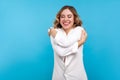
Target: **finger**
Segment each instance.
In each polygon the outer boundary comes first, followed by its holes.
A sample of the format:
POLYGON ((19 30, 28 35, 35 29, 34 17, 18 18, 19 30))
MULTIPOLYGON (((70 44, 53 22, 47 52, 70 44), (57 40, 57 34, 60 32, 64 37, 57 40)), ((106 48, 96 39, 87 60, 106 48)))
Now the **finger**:
POLYGON ((84 34, 84 31, 82 29, 82 34, 84 34))
POLYGON ((51 29, 53 28, 49 28, 48 30, 48 34, 50 37, 51 33, 51 29))
POLYGON ((84 37, 85 36, 87 36, 87 34, 85 30, 83 30, 84 37))
POLYGON ((50 37, 51 33, 51 29, 48 29, 48 34, 50 37))
POLYGON ((84 29, 85 36, 87 36, 87 33, 84 29))
POLYGON ((85 36, 85 32, 86 31, 82 30, 82 35, 85 36))

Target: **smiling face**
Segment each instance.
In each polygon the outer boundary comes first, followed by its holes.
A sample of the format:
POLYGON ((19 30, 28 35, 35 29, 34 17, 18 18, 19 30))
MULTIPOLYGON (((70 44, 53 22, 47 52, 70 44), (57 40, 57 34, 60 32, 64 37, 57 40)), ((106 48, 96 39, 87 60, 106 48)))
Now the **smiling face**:
POLYGON ((68 33, 70 30, 70 29, 74 28, 78 26, 82 26, 82 22, 79 18, 79 16, 76 10, 73 6, 69 6, 65 5, 67 6, 63 6, 58 13, 57 12, 56 18, 54 22, 54 26, 53 24, 54 28, 60 28, 64 29, 64 31, 68 33))
POLYGON ((74 16, 72 12, 68 9, 66 9, 62 11, 60 17, 60 23, 63 29, 67 32, 69 32, 71 28, 72 29, 73 28, 74 20, 74 16))

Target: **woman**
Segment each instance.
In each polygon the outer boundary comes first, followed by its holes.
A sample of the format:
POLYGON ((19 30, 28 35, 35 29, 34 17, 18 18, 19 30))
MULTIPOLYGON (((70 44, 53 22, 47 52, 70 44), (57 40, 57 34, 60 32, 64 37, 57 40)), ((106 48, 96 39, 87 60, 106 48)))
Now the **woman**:
POLYGON ((54 22, 54 28, 51 28, 49 32, 50 37, 52 46, 54 51, 54 68, 52 80, 87 80, 87 76, 84 68, 83 59, 83 44, 85 41, 87 37, 87 33, 85 31, 81 26, 82 26, 82 21, 80 20, 78 15, 74 7, 70 6, 64 6, 58 13, 56 16, 56 20, 54 22))

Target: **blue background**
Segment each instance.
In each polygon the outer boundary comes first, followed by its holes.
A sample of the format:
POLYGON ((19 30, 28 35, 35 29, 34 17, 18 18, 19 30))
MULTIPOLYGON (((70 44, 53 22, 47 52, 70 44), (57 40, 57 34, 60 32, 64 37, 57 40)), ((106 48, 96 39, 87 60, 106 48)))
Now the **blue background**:
POLYGON ((51 80, 53 67, 53 53, 49 38, 47 33, 47 29, 52 26, 53 26, 53 22, 57 13, 62 6, 66 5, 70 5, 74 6, 77 10, 83 22, 83 26, 84 26, 88 34, 88 37, 84 47, 84 62, 86 70, 88 77, 89 80, 120 80, 120 26, 120 0, 65 0, 58 0, 54 1, 50 0, 42 0, 44 1, 36 0, 0 0, 0 80, 51 80))

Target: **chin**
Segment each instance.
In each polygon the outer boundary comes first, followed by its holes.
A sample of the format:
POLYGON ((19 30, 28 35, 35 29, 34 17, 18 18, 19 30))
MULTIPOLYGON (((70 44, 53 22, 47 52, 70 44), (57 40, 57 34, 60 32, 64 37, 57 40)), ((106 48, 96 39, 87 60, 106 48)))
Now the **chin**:
POLYGON ((63 27, 64 30, 65 28, 65 30, 70 28, 68 27, 63 27))

